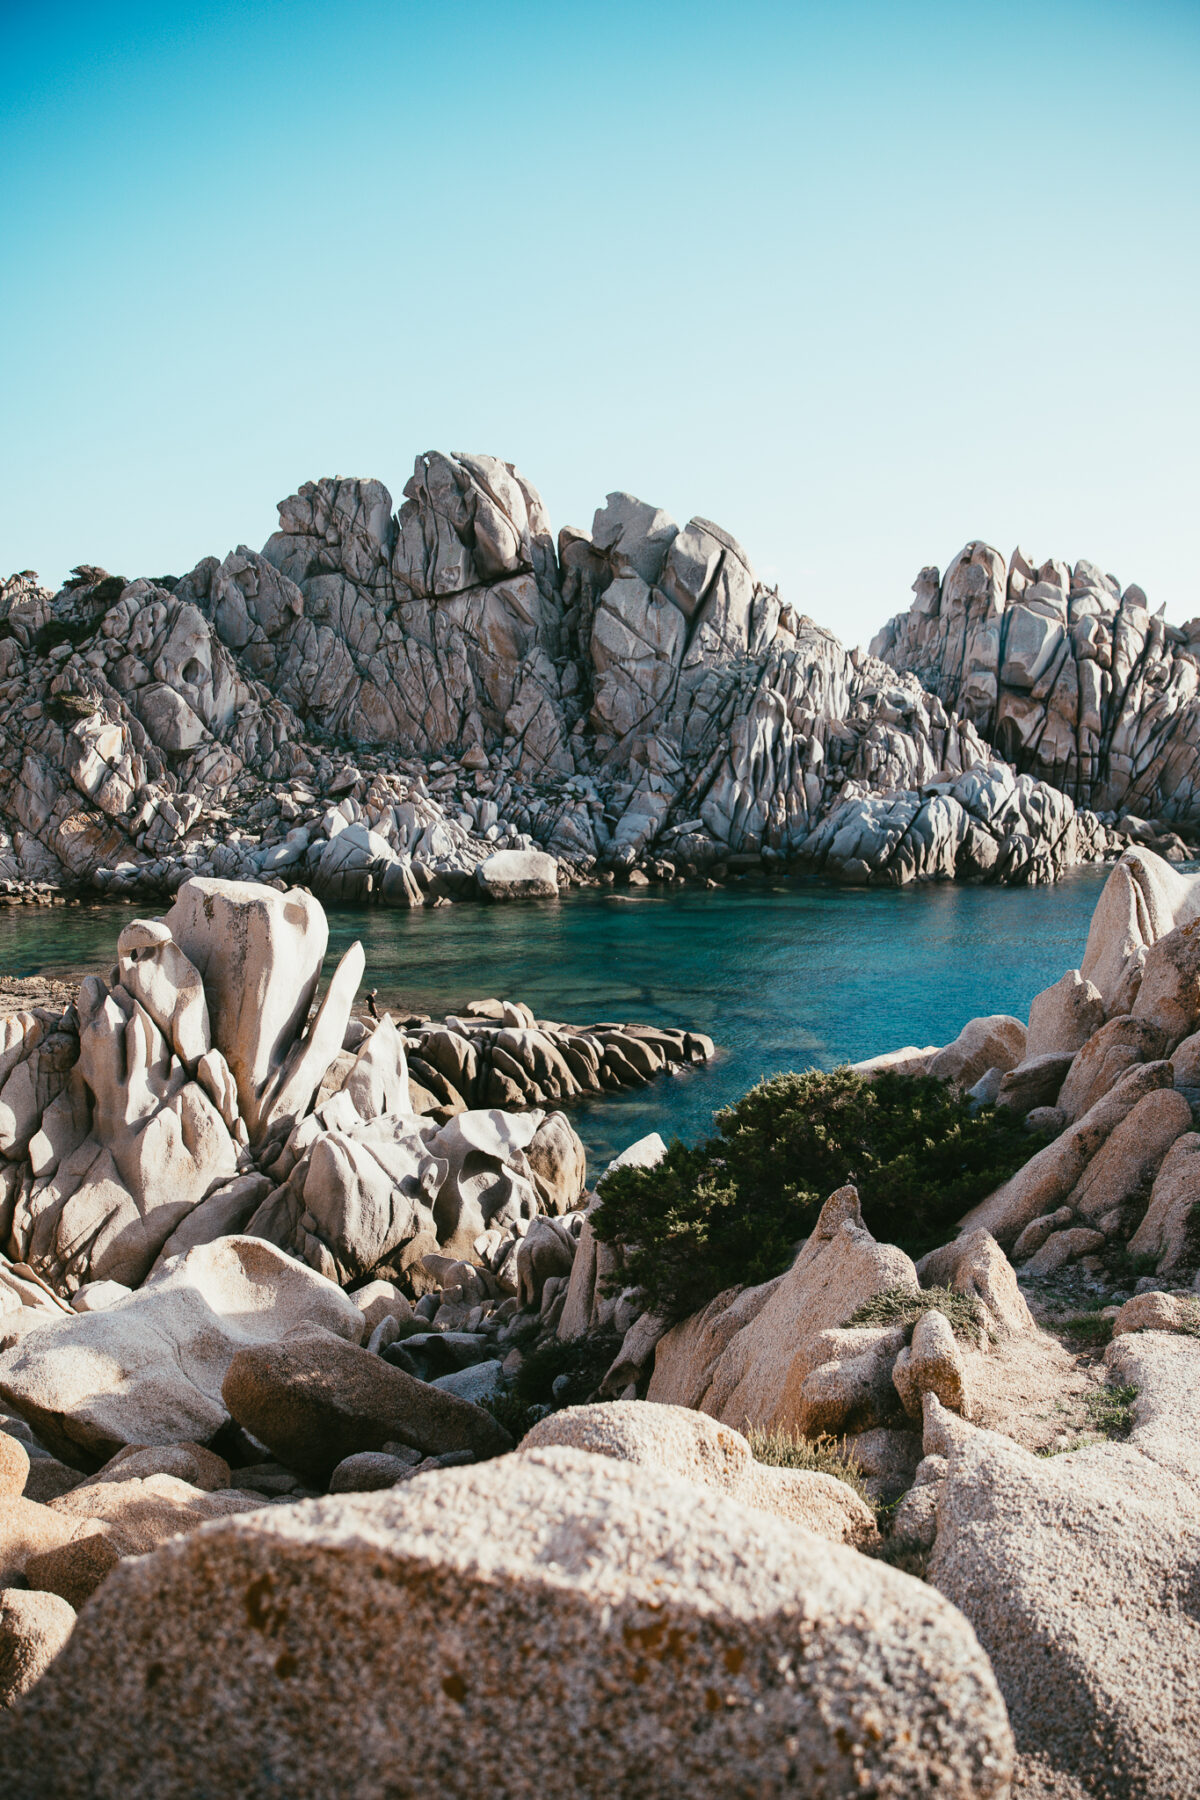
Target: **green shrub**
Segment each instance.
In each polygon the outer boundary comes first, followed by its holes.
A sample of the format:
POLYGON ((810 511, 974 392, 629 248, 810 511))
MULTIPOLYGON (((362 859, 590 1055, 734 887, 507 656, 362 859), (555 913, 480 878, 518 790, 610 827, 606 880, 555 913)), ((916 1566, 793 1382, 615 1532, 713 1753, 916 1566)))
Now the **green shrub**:
POLYGON ((904 1325, 911 1328, 926 1311, 938 1310, 946 1317, 956 1335, 979 1343, 986 1329, 986 1317, 982 1304, 974 1297, 941 1286, 914 1293, 900 1286, 882 1291, 858 1307, 844 1323, 848 1327, 904 1325))
POLYGON ((694 1312, 731 1285, 763 1282, 787 1268, 830 1193, 851 1180, 858 1189, 865 1223, 877 1238, 897 1243, 916 1255, 942 1241, 963 1212, 1006 1180, 1045 1140, 1028 1134, 1011 1113, 987 1106, 973 1113, 967 1099, 935 1079, 885 1073, 871 1083, 844 1066, 830 1073, 785 1074, 761 1083, 714 1119, 719 1135, 692 1147, 675 1139, 657 1168, 615 1168, 603 1181, 603 1203, 591 1219, 598 1235, 618 1252, 618 1284, 644 1287, 655 1310, 672 1320, 694 1312))
POLYGON ((622 1340, 615 1332, 596 1332, 565 1342, 552 1336, 527 1356, 516 1374, 513 1391, 520 1402, 527 1407, 553 1403, 557 1406, 580 1405, 589 1401, 616 1357, 622 1340), (566 1388, 555 1395, 554 1384, 561 1375, 567 1377, 566 1388))
POLYGON ((767 1431, 751 1426, 745 1433, 755 1460, 770 1466, 831 1474, 855 1490, 868 1504, 872 1504, 860 1467, 854 1459, 839 1448, 838 1440, 826 1432, 811 1440, 780 1427, 767 1431))

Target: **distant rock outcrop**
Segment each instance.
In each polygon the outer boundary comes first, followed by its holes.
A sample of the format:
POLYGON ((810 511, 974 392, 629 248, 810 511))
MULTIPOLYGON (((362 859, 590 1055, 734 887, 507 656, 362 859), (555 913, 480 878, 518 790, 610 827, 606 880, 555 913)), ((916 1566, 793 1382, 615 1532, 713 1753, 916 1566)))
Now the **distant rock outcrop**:
MULTIPOLYGON (((398 512, 380 482, 326 478, 284 501, 265 549, 206 558, 185 577, 127 582, 86 566, 55 596, 26 571, 0 586, 0 880, 115 893, 169 894, 190 874, 306 882, 326 899, 412 905, 487 891, 474 871, 498 850, 548 850, 576 877, 641 865, 666 876, 707 870, 738 856, 793 862, 851 881, 953 878, 1038 882, 1120 847, 1083 802, 1115 803, 1099 771, 1141 768, 1196 685, 1196 663, 1181 651, 1163 661, 1164 627, 1127 596, 1110 631, 1116 599, 1098 586, 1052 605, 1038 580, 1001 630, 1007 590, 996 555, 973 545, 902 630, 894 623, 878 647, 917 675, 843 646, 758 579, 738 542, 705 519, 678 524, 628 494, 612 493, 587 532, 565 528, 554 543, 541 497, 511 466, 489 456, 420 456, 398 512), (1048 679, 1053 717, 1063 719, 1072 680, 1077 721, 1098 721, 1072 727, 1071 752, 1027 719, 1048 679), (998 702, 998 669, 1009 684, 1028 678, 1021 705, 998 702), (1016 776, 987 740, 992 731, 1027 771, 1016 776), (1100 680, 1105 630, 1117 643, 1100 680)), ((1172 803, 1186 811, 1192 751, 1168 763, 1172 803)))
POLYGON ((1167 625, 1161 608, 1153 615, 1141 587, 1126 586, 1088 562, 1047 561, 1037 568, 1019 547, 1006 565, 1000 552, 981 542, 971 542, 955 557, 942 577, 933 565, 922 570, 913 586, 915 601, 873 640, 871 653, 916 677, 979 731, 1015 766, 1060 789, 1078 805, 1184 826, 1200 821, 1200 619, 1180 628, 1167 625))

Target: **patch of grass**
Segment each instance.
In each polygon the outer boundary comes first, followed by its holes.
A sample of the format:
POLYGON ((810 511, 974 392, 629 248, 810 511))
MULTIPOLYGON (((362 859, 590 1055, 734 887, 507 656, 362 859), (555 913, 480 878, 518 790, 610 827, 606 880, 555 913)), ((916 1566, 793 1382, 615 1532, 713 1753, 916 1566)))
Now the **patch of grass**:
POLYGON ((673 1321, 695 1312, 732 1285, 763 1282, 787 1269, 830 1194, 849 1181, 857 1186, 865 1224, 876 1237, 917 1252, 940 1241, 960 1215, 1021 1167, 1044 1142, 1007 1111, 985 1106, 974 1112, 968 1099, 936 1079, 886 1073, 871 1082, 845 1068, 774 1076, 716 1115, 717 1135, 691 1147, 676 1139, 656 1168, 614 1168, 603 1181, 603 1205, 592 1215, 596 1235, 615 1249, 619 1271, 613 1285, 643 1287, 653 1310, 673 1321))
POLYGON ((1094 1346, 1103 1346, 1111 1341, 1113 1320, 1096 1311, 1077 1314, 1046 1321, 1047 1329, 1059 1338, 1081 1345, 1094 1346))
POLYGON ((1132 1405, 1139 1391, 1133 1385, 1113 1386, 1105 1385, 1086 1397, 1085 1406, 1089 1420, 1094 1430, 1105 1438, 1122 1438, 1128 1435, 1132 1422, 1132 1405))
POLYGON ((1120 1246, 1110 1262, 1110 1273, 1120 1279, 1131 1282, 1147 1275, 1156 1274, 1159 1252, 1149 1252, 1130 1254, 1126 1247, 1120 1246))
POLYGON ((956 1335, 979 1343, 986 1330, 986 1314, 981 1304, 975 1297, 942 1287, 934 1287, 914 1293, 902 1287, 894 1287, 885 1290, 860 1305, 844 1323, 847 1328, 903 1325, 911 1329, 923 1314, 936 1309, 946 1317, 956 1335))
POLYGON ((915 1539, 895 1536, 881 1539, 876 1543, 864 1546, 864 1554, 921 1580, 926 1580, 931 1550, 915 1539))
POLYGON ((869 1505, 873 1505, 861 1469, 855 1460, 841 1449, 837 1439, 826 1432, 810 1440, 781 1426, 768 1431, 751 1426, 745 1433, 755 1460, 769 1466, 830 1474, 855 1490, 869 1505))

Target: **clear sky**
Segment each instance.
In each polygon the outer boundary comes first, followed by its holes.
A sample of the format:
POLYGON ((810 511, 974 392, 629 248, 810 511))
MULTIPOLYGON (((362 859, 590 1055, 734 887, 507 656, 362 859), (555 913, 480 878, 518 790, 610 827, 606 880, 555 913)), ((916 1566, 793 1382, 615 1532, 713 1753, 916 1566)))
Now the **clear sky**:
POLYGON ((514 462, 544 493, 554 524, 586 525, 610 488, 714 519, 741 538, 762 575, 852 643, 904 605, 919 566, 946 563, 967 538, 1102 564, 1180 621, 1199 613, 1200 227, 1200 7, 1195 0, 828 0, 539 4, 533 0, 370 3, 0 0, 0 563, 57 582, 81 559, 123 574, 181 573, 203 555, 266 540, 278 499, 320 474, 378 475, 398 498, 419 451, 487 450, 514 462))

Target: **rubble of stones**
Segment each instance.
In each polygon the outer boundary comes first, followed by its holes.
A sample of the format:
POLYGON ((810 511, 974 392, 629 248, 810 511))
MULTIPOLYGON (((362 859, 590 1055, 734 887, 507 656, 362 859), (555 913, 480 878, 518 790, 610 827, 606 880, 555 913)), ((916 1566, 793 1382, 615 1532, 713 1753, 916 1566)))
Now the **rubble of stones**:
MULTIPOLYGON (((489 456, 420 456, 398 512, 378 481, 322 479, 280 504, 280 528, 263 547, 205 559, 186 576, 126 581, 85 565, 53 596, 27 571, 0 583, 0 896, 34 903, 60 893, 166 898, 191 875, 304 884, 325 901, 417 906, 470 897, 546 897, 575 882, 710 879, 791 868, 852 882, 940 879, 1047 882, 1075 863, 1116 855, 1132 837, 1181 855, 1136 809, 1192 825, 1185 745, 1196 664, 1127 592, 1117 618, 1113 669, 1101 672, 1109 595, 1077 594, 1068 601, 1079 665, 1059 647, 1031 691, 1053 672, 1055 708, 1078 675, 1080 745, 1092 744, 1091 668, 1105 717, 1082 778, 1049 756, 1053 734, 1030 726, 1037 757, 1011 737, 1012 707, 980 711, 977 673, 957 679, 958 608, 974 605, 979 556, 948 573, 936 646, 909 653, 921 621, 889 627, 873 656, 851 651, 760 582, 735 539, 700 517, 680 528, 659 509, 615 492, 586 532, 565 527, 555 544, 540 496, 511 466, 489 456)), ((1040 619, 1042 580, 1011 617, 1040 619)), ((1010 624, 1004 673, 1015 682, 1018 631, 1010 624)))
MULTIPOLYGON (((190 880, 166 917, 125 928, 113 984, 83 984, 77 1032, 4 1025, 5 1259, 0 1264, 0 1654, 0 1771, 6 1794, 379 1796, 399 1791, 381 1745, 402 1742, 413 1793, 698 1795, 877 1794, 1164 1800, 1193 1791, 1200 1754, 1200 1114, 1200 879, 1136 850, 1118 863, 1097 905, 1083 962, 1034 999, 1027 1022, 1003 1014, 971 1020, 951 1045, 887 1051, 859 1068, 921 1071, 1020 1114, 1033 1131, 1029 1161, 920 1261, 870 1235, 853 1185, 832 1194, 789 1270, 670 1326, 650 1312, 595 1229, 605 1187, 586 1188, 582 1151, 564 1113, 497 1106, 502 1039, 548 1098, 589 1035, 602 1066, 613 1038, 530 1024, 498 1003, 404 1034, 387 1018, 366 1035, 350 1016, 362 958, 350 950, 310 1020, 327 930, 306 891, 190 880), (533 1357, 603 1343, 612 1358, 581 1405, 562 1376, 517 1445, 504 1401, 533 1357), (767 1434, 838 1451, 825 1467, 777 1466, 762 1445, 767 1434), (458 1099, 449 1106, 414 1077, 453 1058, 458 1099)), ((665 1147, 650 1137, 622 1157, 652 1167, 665 1147)))

